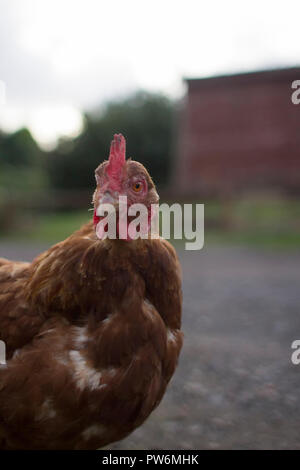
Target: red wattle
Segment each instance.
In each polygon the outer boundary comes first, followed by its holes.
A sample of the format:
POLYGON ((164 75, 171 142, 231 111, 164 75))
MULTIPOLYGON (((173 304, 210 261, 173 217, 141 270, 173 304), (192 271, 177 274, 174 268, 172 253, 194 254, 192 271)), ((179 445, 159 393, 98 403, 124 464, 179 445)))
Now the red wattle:
POLYGON ((96 212, 96 208, 94 211, 93 220, 94 226, 95 226, 99 223, 100 219, 100 218, 101 217, 97 216, 96 212))

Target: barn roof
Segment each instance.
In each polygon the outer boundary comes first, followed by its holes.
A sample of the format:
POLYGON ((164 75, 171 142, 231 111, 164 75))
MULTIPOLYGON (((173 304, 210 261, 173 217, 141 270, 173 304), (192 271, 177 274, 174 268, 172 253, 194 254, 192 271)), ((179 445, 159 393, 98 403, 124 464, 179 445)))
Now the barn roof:
POLYGON ((221 86, 231 86, 253 84, 256 82, 262 83, 263 82, 289 81, 291 82, 298 79, 300 80, 300 67, 289 67, 291 68, 272 69, 242 73, 225 75, 214 76, 198 78, 191 78, 185 77, 184 80, 187 83, 190 90, 197 89, 197 88, 221 86))

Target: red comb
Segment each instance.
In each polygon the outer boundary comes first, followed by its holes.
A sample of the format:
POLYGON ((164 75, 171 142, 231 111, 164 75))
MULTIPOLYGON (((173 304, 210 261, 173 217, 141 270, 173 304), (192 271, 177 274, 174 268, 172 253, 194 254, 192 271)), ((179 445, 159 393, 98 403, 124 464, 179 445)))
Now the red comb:
POLYGON ((126 157, 126 140, 122 134, 115 134, 112 142, 111 143, 109 159, 109 163, 107 167, 107 173, 110 177, 114 178, 120 174, 121 169, 125 163, 126 157))

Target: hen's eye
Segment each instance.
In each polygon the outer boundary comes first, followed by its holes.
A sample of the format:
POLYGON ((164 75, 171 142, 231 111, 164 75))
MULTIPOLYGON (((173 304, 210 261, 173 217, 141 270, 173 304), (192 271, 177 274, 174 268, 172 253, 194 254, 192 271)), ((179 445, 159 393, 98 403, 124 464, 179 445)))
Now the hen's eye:
POLYGON ((132 185, 132 189, 136 192, 140 192, 142 188, 142 184, 139 182, 137 182, 132 185))

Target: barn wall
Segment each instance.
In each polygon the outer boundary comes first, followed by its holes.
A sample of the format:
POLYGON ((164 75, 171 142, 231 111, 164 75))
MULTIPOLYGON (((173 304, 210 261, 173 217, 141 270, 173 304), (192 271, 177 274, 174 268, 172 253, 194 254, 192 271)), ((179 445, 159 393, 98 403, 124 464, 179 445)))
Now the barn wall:
POLYGON ((229 194, 255 188, 275 188, 300 192, 300 105, 294 105, 291 100, 292 90, 291 85, 293 81, 300 78, 300 68, 195 80, 187 80, 188 90, 182 115, 179 142, 179 158, 176 176, 176 185, 182 194, 229 194))

